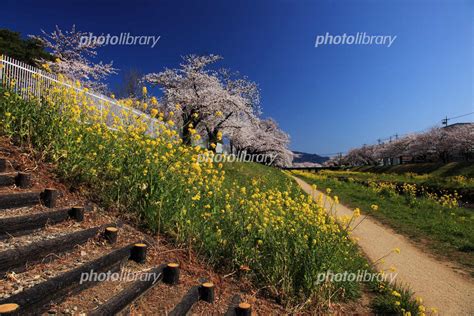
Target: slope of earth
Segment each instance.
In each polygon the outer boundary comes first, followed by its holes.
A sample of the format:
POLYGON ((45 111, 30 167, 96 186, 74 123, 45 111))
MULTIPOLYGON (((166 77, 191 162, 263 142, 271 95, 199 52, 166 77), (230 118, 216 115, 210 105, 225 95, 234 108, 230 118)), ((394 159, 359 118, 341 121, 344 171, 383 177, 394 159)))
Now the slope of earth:
MULTIPOLYGON (((212 270, 205 260, 189 249, 176 247, 168 236, 150 234, 131 218, 118 213, 112 209, 103 210, 98 203, 89 202, 88 187, 71 187, 59 180, 54 173, 54 166, 40 162, 30 149, 21 149, 12 145, 8 139, 0 138, 0 158, 6 158, 8 170, 30 173, 32 185, 28 190, 42 190, 46 188, 55 188, 60 192, 56 208, 85 205, 84 220, 79 222, 70 219, 59 223, 49 223, 43 229, 20 236, 10 236, 0 241, 0 251, 19 249, 36 244, 44 240, 54 240, 71 234, 103 225, 116 225, 119 229, 118 240, 112 246, 97 236, 62 253, 52 252, 37 262, 25 265, 20 271, 9 270, 0 277, 0 300, 6 300, 25 291, 99 258, 105 254, 132 243, 143 240, 148 246, 147 260, 143 265, 128 261, 122 268, 137 273, 142 273, 163 263, 180 263, 180 283, 175 286, 160 283, 152 288, 134 302, 128 312, 139 315, 166 315, 178 304, 192 286, 201 284, 204 280, 212 282, 215 286, 215 302, 211 304, 201 301, 193 305, 189 313, 197 315, 215 315, 225 313, 237 294, 241 300, 251 303, 254 315, 282 315, 291 313, 295 310, 287 310, 272 299, 264 296, 261 289, 254 287, 246 278, 244 269, 225 274, 220 271, 212 270)), ((49 307, 47 314, 84 315, 100 306, 132 284, 127 280, 101 282, 74 295, 68 295, 49 307)), ((234 181, 250 184, 249 175, 267 178, 269 185, 278 185, 289 180, 276 169, 253 164, 236 164, 226 168, 233 176, 234 181)), ((355 313, 362 314, 370 314, 370 299, 365 295, 361 301, 342 304, 331 304, 332 313, 339 314, 355 313)), ((2 209, 0 213, 0 219, 42 214, 48 211, 43 205, 36 205, 19 208, 2 209)), ((21 193, 23 190, 14 185, 1 188, 0 194, 6 195, 14 192, 21 193)))

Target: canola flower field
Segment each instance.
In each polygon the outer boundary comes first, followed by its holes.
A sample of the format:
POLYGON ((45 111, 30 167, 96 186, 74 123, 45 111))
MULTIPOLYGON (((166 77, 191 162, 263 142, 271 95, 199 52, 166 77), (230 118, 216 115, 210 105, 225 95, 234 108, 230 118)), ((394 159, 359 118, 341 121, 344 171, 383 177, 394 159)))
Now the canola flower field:
POLYGON ((353 168, 356 170, 340 170, 334 171, 328 170, 324 170, 323 173, 329 176, 348 179, 378 182, 405 183, 415 185, 419 187, 427 186, 436 188, 440 191, 445 190, 453 191, 460 190, 474 190, 474 180, 471 175, 473 167, 471 163, 465 162, 463 163, 451 163, 453 171, 447 168, 450 167, 443 166, 450 172, 455 173, 451 175, 444 175, 440 172, 426 173, 420 174, 412 172, 398 173, 381 173, 358 171, 360 167, 353 168), (459 170, 455 170, 457 166, 459 170))
MULTIPOLYGON (((428 199, 448 208, 457 208, 461 203, 461 195, 455 190, 451 192, 441 189, 437 193, 426 189, 421 181, 433 178, 423 173, 422 175, 410 173, 402 175, 384 174, 375 174, 366 172, 362 172, 341 170, 339 171, 323 170, 318 172, 318 175, 313 177, 315 179, 327 179, 327 178, 354 183, 365 184, 377 193, 384 192, 388 193, 392 195, 398 194, 405 195, 409 198, 413 199, 420 196, 428 199)), ((445 178, 445 182, 455 183, 459 185, 469 186, 473 184, 473 179, 461 175, 445 178)))
POLYGON ((361 291, 355 282, 317 284, 317 273, 327 271, 354 271, 368 267, 348 233, 308 196, 302 193, 293 181, 280 172, 252 164, 257 173, 252 176, 238 171, 251 166, 197 162, 197 154, 214 155, 199 147, 184 146, 175 128, 171 115, 155 111, 151 114, 160 121, 156 138, 146 136, 147 122, 144 117, 124 110, 119 117, 108 111, 99 112, 85 94, 73 89, 54 87, 42 100, 25 101, 10 91, 2 89, 0 100, 0 133, 11 138, 18 144, 35 148, 48 160, 56 164, 59 175, 67 181, 88 184, 91 191, 107 205, 132 214, 152 230, 172 236, 179 245, 193 248, 212 264, 228 271, 243 269, 255 284, 266 288, 266 292, 280 298, 284 303, 293 304, 305 302, 322 306, 331 296, 333 300, 357 297, 361 291), (108 127, 104 124, 112 116, 113 125, 108 127))
POLYGON ((354 172, 366 179, 368 178, 379 181, 404 182, 419 185, 424 185, 437 187, 447 189, 474 189, 474 165, 466 161, 458 161, 447 163, 416 163, 387 166, 363 166, 353 167, 349 169, 347 174, 341 174, 341 176, 354 176, 354 172))
MULTIPOLYGON (((310 183, 316 185, 322 189, 331 188, 334 194, 340 198, 342 203, 354 208, 360 208, 362 213, 371 215, 381 222, 389 225, 399 232, 406 235, 416 241, 423 240, 423 245, 427 246, 436 253, 464 266, 469 273, 474 273, 474 258, 473 254, 474 244, 474 217, 471 210, 458 206, 458 196, 454 194, 433 194, 422 190, 413 183, 404 183, 399 189, 392 183, 383 181, 377 182, 373 181, 372 174, 365 175, 361 172, 339 171, 321 171, 315 174, 301 171, 292 171, 298 176, 310 183), (370 179, 367 186, 356 182, 355 179, 365 178, 370 179), (370 206, 376 202, 380 210, 374 211, 370 206), (341 175, 348 178, 341 181, 341 175), (422 195, 416 194, 421 191, 422 195)), ((461 178, 456 181, 469 182, 461 178)))

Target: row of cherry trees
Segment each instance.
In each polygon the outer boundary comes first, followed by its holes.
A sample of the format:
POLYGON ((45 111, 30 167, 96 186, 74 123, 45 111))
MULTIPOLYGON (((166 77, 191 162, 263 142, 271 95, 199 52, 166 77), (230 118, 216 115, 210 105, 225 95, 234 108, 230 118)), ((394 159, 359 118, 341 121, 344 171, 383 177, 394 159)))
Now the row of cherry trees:
POLYGON ((469 159, 474 152, 474 124, 457 124, 446 127, 438 127, 430 129, 428 132, 408 135, 390 142, 374 145, 360 147, 351 150, 344 156, 340 157, 336 157, 328 161, 325 165, 373 165, 378 164, 384 159, 394 159, 403 157, 415 161, 438 161, 447 162, 454 158, 460 158, 469 159))
MULTIPOLYGON (((146 74, 141 83, 159 87, 162 93, 162 97, 156 98, 146 95, 145 100, 150 105, 145 111, 157 110, 172 117, 181 133, 184 144, 191 144, 193 135, 198 133, 210 149, 214 149, 217 143, 227 139, 233 152, 245 152, 251 154, 263 154, 276 156, 274 163, 283 167, 292 163, 292 152, 288 149, 289 135, 282 131, 274 120, 262 118, 259 90, 257 84, 238 74, 225 69, 215 69, 215 64, 223 58, 213 54, 200 56, 194 55, 185 56, 179 68, 146 74)), ((63 31, 57 27, 52 33, 43 32, 42 36, 31 36, 43 43, 57 59, 53 61, 44 60, 45 68, 57 73, 61 73, 70 78, 81 80, 85 86, 100 92, 107 92, 105 80, 108 76, 117 72, 112 63, 95 62, 96 50, 101 45, 94 42, 81 43, 81 37, 88 34, 76 30, 74 26, 71 31, 63 31)), ((137 99, 136 95, 130 98, 137 99)))

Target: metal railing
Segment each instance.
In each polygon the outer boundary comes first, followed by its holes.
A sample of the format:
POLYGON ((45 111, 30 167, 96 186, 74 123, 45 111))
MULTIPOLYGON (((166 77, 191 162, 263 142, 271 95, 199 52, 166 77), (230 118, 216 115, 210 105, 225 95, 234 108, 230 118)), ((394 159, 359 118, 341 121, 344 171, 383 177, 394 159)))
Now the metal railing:
POLYGON ((161 123, 147 114, 131 107, 127 107, 120 104, 115 100, 102 94, 81 88, 59 79, 57 75, 35 67, 14 59, 5 55, 0 55, 0 84, 11 89, 18 94, 24 99, 41 98, 55 85, 60 85, 80 92, 87 96, 88 100, 98 109, 102 118, 105 110, 108 113, 105 119, 108 126, 112 125, 114 121, 114 116, 120 118, 125 122, 130 115, 135 118, 139 118, 145 121, 148 127, 147 135, 155 135, 155 126, 161 123))

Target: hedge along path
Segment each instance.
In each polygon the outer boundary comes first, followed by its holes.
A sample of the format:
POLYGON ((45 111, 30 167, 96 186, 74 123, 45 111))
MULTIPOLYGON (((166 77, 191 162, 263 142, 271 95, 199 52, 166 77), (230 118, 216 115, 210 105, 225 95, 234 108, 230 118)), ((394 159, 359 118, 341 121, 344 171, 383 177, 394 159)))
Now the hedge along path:
MULTIPOLYGON (((453 271, 451 264, 436 259, 416 247, 405 237, 386 227, 369 217, 361 216, 353 222, 352 227, 357 227, 352 231, 352 236, 357 238, 359 245, 371 261, 375 262, 395 248, 402 250, 399 254, 394 253, 384 258, 384 262, 377 262, 377 268, 386 270, 393 266, 396 268, 396 281, 407 285, 415 292, 415 296, 423 297, 423 305, 429 307, 436 307, 441 315, 474 315, 474 282, 469 276, 465 276, 453 271)), ((336 216, 352 216, 354 211, 338 203, 334 212, 336 216)), ((313 194, 312 186, 300 179, 292 176, 306 193, 313 194)), ((331 209, 331 202, 321 191, 316 191, 315 201, 319 195, 323 195, 323 203, 326 210, 331 209)))

